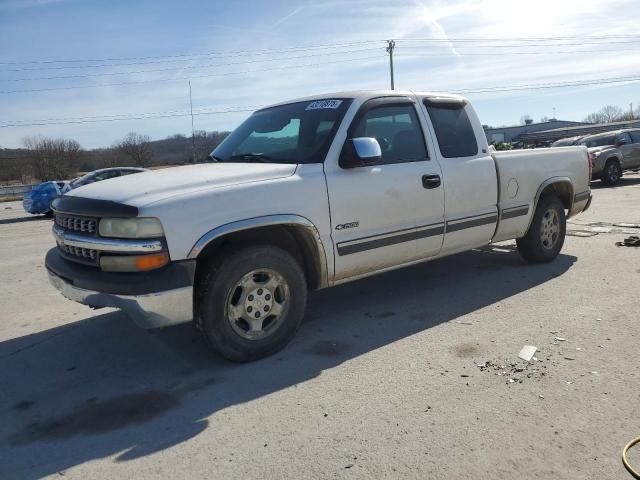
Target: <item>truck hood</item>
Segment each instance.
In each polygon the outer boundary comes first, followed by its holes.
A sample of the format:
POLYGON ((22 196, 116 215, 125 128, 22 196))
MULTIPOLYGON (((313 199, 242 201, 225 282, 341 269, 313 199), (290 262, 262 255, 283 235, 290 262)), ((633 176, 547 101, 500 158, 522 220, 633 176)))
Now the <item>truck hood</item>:
POLYGON ((210 163, 168 168, 129 175, 87 185, 70 191, 65 195, 87 198, 107 200, 140 207, 175 196, 188 194, 204 190, 221 188, 241 184, 283 178, 293 175, 297 165, 291 164, 218 163, 210 163))

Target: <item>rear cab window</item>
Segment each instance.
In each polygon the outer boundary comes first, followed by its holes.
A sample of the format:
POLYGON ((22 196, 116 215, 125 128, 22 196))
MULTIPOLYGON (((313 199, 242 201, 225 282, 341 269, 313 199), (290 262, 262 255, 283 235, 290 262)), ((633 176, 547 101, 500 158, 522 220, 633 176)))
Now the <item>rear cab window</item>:
POLYGON ((466 111, 466 102, 455 99, 448 101, 448 99, 439 99, 435 100, 426 98, 424 102, 436 135, 440 151, 443 157, 448 158, 468 157, 477 155, 479 149, 477 140, 472 123, 466 111))

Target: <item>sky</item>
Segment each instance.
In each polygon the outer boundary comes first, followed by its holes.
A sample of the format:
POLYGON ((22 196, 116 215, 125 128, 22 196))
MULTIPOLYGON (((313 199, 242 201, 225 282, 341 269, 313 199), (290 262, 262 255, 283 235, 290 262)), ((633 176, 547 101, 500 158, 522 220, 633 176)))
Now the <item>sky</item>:
POLYGON ((640 78, 640 34, 637 27, 640 5, 637 0, 466 0, 281 0, 277 1, 159 0, 0 0, 0 148, 20 147, 25 137, 36 135, 77 139, 84 148, 106 147, 133 130, 157 139, 176 134, 191 135, 189 84, 191 80, 195 130, 232 130, 257 107, 298 97, 343 90, 389 88, 389 63, 385 39, 395 39, 394 58, 396 89, 463 93, 472 101, 484 125, 517 125, 523 115, 578 120, 608 104, 628 108, 630 103, 640 107, 640 81, 618 81, 627 77, 640 78), (615 78, 615 83, 512 91, 476 92, 488 88, 590 81, 615 78))

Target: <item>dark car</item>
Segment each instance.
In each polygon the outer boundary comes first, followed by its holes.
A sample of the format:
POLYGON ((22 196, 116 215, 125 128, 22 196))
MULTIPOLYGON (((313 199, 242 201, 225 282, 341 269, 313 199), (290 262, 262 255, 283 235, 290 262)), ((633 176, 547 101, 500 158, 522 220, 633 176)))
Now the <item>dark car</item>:
POLYGON ((76 188, 93 183, 122 176, 148 171, 144 168, 130 167, 115 167, 113 168, 106 168, 93 171, 71 181, 53 181, 43 182, 33 187, 31 191, 25 194, 23 202, 23 206, 26 212, 34 214, 50 214, 50 205, 54 198, 76 188))
POLYGON ((97 170, 90 172, 83 176, 73 180, 69 183, 69 187, 65 191, 100 181, 127 175, 148 171, 144 168, 130 167, 115 167, 113 168, 106 168, 97 170))

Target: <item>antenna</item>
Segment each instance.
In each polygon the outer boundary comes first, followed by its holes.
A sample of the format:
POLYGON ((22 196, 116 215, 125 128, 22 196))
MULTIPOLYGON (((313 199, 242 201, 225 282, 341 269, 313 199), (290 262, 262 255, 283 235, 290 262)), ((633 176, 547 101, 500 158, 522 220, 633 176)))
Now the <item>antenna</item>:
POLYGON ((194 126, 194 118, 193 111, 192 94, 191 81, 189 80, 189 89, 190 111, 191 118, 192 134, 192 163, 196 163, 197 159, 196 158, 195 135, 194 126))

